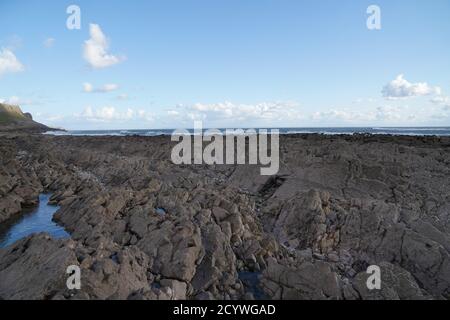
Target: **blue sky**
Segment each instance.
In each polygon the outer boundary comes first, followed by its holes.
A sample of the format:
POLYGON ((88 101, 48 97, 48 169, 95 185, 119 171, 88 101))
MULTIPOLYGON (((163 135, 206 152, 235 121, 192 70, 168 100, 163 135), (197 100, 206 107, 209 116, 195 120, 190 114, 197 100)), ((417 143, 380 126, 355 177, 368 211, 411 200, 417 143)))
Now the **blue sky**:
POLYGON ((192 127, 194 119, 201 120, 209 127, 426 126, 450 126, 450 4, 449 0, 419 1, 358 1, 238 0, 92 1, 24 1, 2 0, 0 4, 0 100, 19 104, 43 123, 70 129, 128 129, 192 127), (66 8, 73 3, 81 8, 81 30, 68 30, 66 8), (373 3, 381 8, 381 30, 368 30, 366 8, 373 3))

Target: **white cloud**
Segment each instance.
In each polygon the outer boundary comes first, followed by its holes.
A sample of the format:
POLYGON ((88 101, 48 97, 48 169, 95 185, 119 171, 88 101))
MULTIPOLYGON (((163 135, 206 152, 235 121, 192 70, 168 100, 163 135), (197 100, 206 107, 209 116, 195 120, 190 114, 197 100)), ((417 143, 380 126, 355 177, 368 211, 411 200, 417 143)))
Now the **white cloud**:
POLYGON ((363 111, 358 111, 346 109, 334 109, 313 113, 311 117, 314 120, 326 121, 343 122, 353 124, 369 122, 367 123, 380 122, 391 122, 407 120, 413 120, 407 106, 402 107, 396 106, 388 106, 381 106, 371 110, 363 111))
POLYGON ((89 93, 93 92, 94 88, 93 88, 92 84, 88 83, 83 83, 83 91, 87 93, 89 93))
POLYGON ((116 64, 124 60, 124 57, 118 57, 114 55, 108 53, 109 45, 109 41, 104 34, 101 29, 99 25, 95 24, 90 24, 89 32, 91 38, 85 42, 84 47, 84 51, 83 55, 85 60, 88 62, 91 67, 97 69, 101 68, 105 68, 116 64))
POLYGON ((442 95, 440 95, 433 97, 431 100, 431 102, 435 104, 440 105, 445 109, 450 110, 450 97, 442 95))
POLYGON ((119 100, 123 100, 121 101, 129 100, 129 96, 126 94, 121 94, 116 97, 118 101, 119 100))
POLYGON ((64 119, 64 116, 62 115, 45 115, 44 117, 43 115, 43 120, 46 121, 51 122, 55 122, 60 121, 64 119))
POLYGON ((352 101, 355 104, 369 103, 373 103, 377 101, 378 100, 374 98, 370 98, 371 97, 367 98, 358 98, 352 101))
POLYGON ((87 82, 85 83, 83 83, 83 91, 87 93, 105 93, 114 91, 119 89, 119 85, 115 84, 106 84, 100 87, 96 88, 91 84, 87 82))
POLYGON ((129 107, 125 113, 125 119, 132 119, 134 117, 135 113, 136 112, 132 109, 130 108, 129 107))
POLYGON ((347 122, 370 121, 376 120, 376 114, 373 112, 358 112, 350 110, 344 109, 332 109, 326 111, 314 112, 311 117, 313 120, 328 121, 335 121, 335 120, 347 122))
POLYGON ((0 98, 0 103, 3 103, 12 105, 16 105, 20 106, 36 104, 33 100, 27 99, 23 99, 17 96, 12 96, 8 98, 0 98))
POLYGON ((449 98, 444 96, 439 95, 441 96, 436 96, 431 99, 431 102, 436 104, 440 104, 445 103, 449 101, 449 98))
POLYGON ((15 73, 20 72, 24 70, 24 67, 14 54, 10 49, 2 48, 0 51, 0 78, 3 74, 10 73, 15 73))
POLYGON ((82 114, 73 114, 77 118, 82 119, 93 122, 103 122, 124 121, 135 120, 139 118, 142 118, 146 120, 150 120, 153 119, 150 114, 144 110, 140 110, 136 111, 132 108, 128 108, 124 111, 121 111, 112 106, 107 106, 100 108, 95 109, 89 106, 83 110, 82 114))
POLYGON ((325 126, 334 126, 338 125, 359 126, 388 125, 400 125, 404 126, 421 124, 430 124, 437 114, 441 113, 442 109, 435 107, 424 106, 420 108, 406 105, 385 105, 363 111, 341 108, 343 109, 334 109, 313 113, 310 119, 321 122, 325 126))
POLYGON ((138 118, 151 122, 155 120, 156 117, 155 116, 153 113, 146 111, 142 109, 140 110, 138 110, 137 115, 138 118))
POLYGON ((94 110, 92 107, 86 107, 81 116, 82 117, 89 121, 104 121, 121 120, 125 120, 129 119, 129 117, 128 112, 124 112, 122 113, 118 111, 117 111, 115 107, 111 107, 107 106, 99 109, 94 110))
POLYGON ((175 110, 168 110, 167 113, 169 116, 179 116, 180 114, 181 113, 175 110))
POLYGON ((120 87, 116 84, 107 84, 103 85, 100 89, 100 91, 105 92, 109 92, 117 90, 120 87))
POLYGON ((377 107, 376 112, 375 119, 378 121, 385 121, 390 122, 394 121, 411 120, 415 120, 414 115, 409 112, 404 112, 405 110, 407 111, 408 107, 388 106, 380 106, 382 107, 377 107))
POLYGON ((411 97, 424 96, 435 94, 440 95, 441 91, 439 87, 430 87, 426 82, 418 83, 411 83, 405 79, 403 74, 401 74, 396 77, 396 79, 387 84, 382 90, 383 97, 390 99, 395 99, 411 97))
POLYGON ((199 103, 189 106, 178 106, 176 110, 172 109, 167 111, 169 116, 178 116, 193 120, 204 120, 219 121, 223 120, 242 121, 271 121, 292 120, 301 119, 297 104, 288 102, 266 102, 255 104, 236 104, 229 102, 222 102, 224 103, 205 104, 199 103))
POLYGON ((55 39, 50 37, 51 38, 46 38, 48 39, 44 40, 43 45, 47 48, 49 48, 53 46, 56 40, 55 39))

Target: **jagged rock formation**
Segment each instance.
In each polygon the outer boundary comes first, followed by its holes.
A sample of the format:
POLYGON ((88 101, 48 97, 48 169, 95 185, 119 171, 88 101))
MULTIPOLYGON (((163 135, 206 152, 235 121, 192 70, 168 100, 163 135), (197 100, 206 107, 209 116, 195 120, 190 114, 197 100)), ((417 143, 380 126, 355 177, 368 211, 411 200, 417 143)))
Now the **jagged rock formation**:
POLYGON ((23 207, 33 205, 43 190, 53 192, 52 202, 61 206, 55 217, 71 234, 71 240, 54 240, 45 235, 34 235, 0 251, 0 299, 249 299, 260 297, 278 299, 450 299, 450 138, 422 137, 293 135, 280 137, 281 168, 277 177, 261 177, 256 166, 178 166, 171 163, 170 154, 172 145, 169 137, 66 137, 5 135, 0 142, 0 222, 19 213, 23 207), (65 268, 71 264, 80 265, 82 274, 82 290, 69 291, 65 286, 65 268), (382 290, 369 291, 366 286, 367 266, 377 264, 382 269, 382 290))

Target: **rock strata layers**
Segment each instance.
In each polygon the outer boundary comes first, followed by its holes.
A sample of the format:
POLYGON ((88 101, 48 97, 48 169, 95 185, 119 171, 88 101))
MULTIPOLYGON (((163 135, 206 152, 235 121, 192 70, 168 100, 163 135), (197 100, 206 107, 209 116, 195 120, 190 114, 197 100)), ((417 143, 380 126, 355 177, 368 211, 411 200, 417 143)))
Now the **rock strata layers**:
POLYGON ((55 240, 44 234, 30 236, 0 251, 0 299, 251 299, 263 296, 270 299, 449 299, 450 292, 450 138, 428 137, 288 135, 280 137, 280 172, 274 177, 260 177, 258 167, 226 165, 173 165, 170 159, 172 144, 169 137, 61 137, 21 134, 4 134, 0 141, 0 223, 18 215, 24 208, 36 205, 41 192, 53 192, 51 203, 61 206, 54 218, 71 233, 71 239, 55 240), (382 290, 367 290, 367 269, 370 265, 380 266, 382 278, 382 290), (65 284, 69 264, 81 267, 81 290, 68 290, 65 284))

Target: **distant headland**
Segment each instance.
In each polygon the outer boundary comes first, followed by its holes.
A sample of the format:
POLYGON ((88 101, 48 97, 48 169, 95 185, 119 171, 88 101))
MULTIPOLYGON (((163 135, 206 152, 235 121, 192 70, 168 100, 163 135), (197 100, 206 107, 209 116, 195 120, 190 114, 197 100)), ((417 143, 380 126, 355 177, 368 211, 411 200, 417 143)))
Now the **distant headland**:
POLYGON ((20 106, 0 103, 0 131, 16 131, 39 132, 44 132, 52 130, 61 130, 59 129, 55 129, 34 121, 32 115, 29 113, 25 113, 21 110, 20 106))

